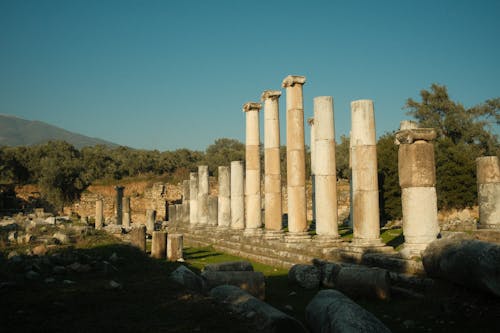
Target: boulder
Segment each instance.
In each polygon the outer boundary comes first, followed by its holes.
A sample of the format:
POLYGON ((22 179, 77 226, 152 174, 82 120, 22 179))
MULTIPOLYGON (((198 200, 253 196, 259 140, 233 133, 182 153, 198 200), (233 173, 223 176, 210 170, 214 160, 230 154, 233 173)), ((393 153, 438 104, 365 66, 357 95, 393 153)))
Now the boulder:
POLYGON ((36 246, 32 248, 32 252, 33 254, 38 256, 42 256, 46 255, 48 250, 46 246, 47 245, 42 244, 37 246, 36 246))
POLYGON ((320 270, 316 266, 303 264, 296 264, 289 269, 288 275, 288 279, 293 283, 297 284, 302 287, 306 289, 314 289, 319 287, 320 281, 320 270))
POLYGON ((204 288, 204 280, 199 276, 184 266, 181 265, 175 270, 170 274, 170 279, 184 286, 189 289, 199 292, 202 292, 204 288))
POLYGON ((233 311, 247 318, 252 318, 260 331, 278 333, 307 332, 303 325, 294 318, 284 313, 235 286, 229 285, 222 285, 214 288, 210 291, 210 296, 227 306, 233 311))
POLYGON ((265 299, 265 278, 262 272, 244 271, 204 271, 201 275, 205 282, 205 288, 208 290, 221 285, 232 285, 240 288, 246 291, 252 295, 261 299, 265 299))
POLYGON ((58 241, 62 244, 66 244, 70 243, 70 239, 68 235, 64 233, 60 232, 55 232, 52 237, 58 241))
POLYGON ((430 243, 423 253, 423 265, 428 276, 445 279, 464 286, 474 289, 482 290, 500 297, 500 245, 472 239, 465 235, 461 236, 439 239, 430 243))
POLYGON ((234 261, 230 262, 225 262, 219 263, 209 264, 204 267, 203 271, 254 271, 253 267, 251 263, 247 261, 234 261))
POLYGON ((379 320, 374 315, 367 311, 340 292, 335 290, 320 290, 307 306, 305 316, 306 324, 312 333, 334 332, 339 333, 350 333, 354 332, 361 333, 387 333, 391 331, 379 320))

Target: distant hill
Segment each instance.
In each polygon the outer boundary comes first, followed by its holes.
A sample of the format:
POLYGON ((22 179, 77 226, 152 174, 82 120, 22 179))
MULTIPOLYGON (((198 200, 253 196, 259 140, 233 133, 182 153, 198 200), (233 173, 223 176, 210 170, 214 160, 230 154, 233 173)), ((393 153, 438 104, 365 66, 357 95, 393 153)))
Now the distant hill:
POLYGON ((82 135, 68 131, 46 123, 38 121, 32 121, 23 119, 13 116, 0 114, 0 146, 13 146, 34 145, 56 140, 64 140, 79 149, 86 146, 103 145, 110 147, 116 147, 119 145, 107 141, 82 135))

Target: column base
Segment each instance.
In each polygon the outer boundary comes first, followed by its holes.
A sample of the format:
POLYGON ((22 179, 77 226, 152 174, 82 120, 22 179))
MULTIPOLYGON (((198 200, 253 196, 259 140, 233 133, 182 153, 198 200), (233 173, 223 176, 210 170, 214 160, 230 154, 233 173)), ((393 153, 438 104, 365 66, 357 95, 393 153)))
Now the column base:
POLYGON ((260 228, 246 228, 248 229, 244 229, 243 234, 244 236, 249 237, 258 237, 262 236, 263 232, 264 231, 260 228))
POLYGON ((404 243, 399 253, 403 259, 409 259, 415 257, 421 258, 422 253, 427 247, 429 243, 424 243, 416 244, 414 243, 412 244, 404 243))
POLYGON ((285 236, 284 238, 285 242, 290 243, 294 243, 307 242, 311 241, 311 237, 308 232, 299 232, 291 233, 293 232, 288 232, 285 236))
POLYGON ((315 243, 318 243, 318 245, 325 245, 334 244, 338 244, 343 242, 342 238, 340 236, 326 235, 317 235, 312 238, 315 243))
POLYGON ((375 239, 367 239, 357 238, 353 238, 352 242, 351 243, 352 246, 361 247, 381 247, 386 246, 386 244, 382 242, 383 241, 379 238, 375 239))
POLYGON ((281 230, 265 230, 263 236, 264 239, 269 240, 279 240, 283 238, 284 236, 284 232, 281 230))

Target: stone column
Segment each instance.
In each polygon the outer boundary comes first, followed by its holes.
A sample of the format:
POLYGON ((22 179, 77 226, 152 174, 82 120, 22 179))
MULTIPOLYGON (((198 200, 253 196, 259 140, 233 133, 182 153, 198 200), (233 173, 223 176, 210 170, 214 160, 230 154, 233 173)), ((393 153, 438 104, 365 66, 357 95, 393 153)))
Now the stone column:
POLYGON ((190 226, 193 226, 198 223, 198 173, 196 172, 191 172, 190 175, 190 195, 189 199, 190 207, 190 226))
POLYGON ((100 229, 103 227, 104 215, 103 199, 99 199, 97 200, 96 201, 96 206, 95 225, 95 229, 100 229))
POLYGON ((477 171, 478 196, 479 212, 479 228, 488 229, 500 229, 500 171, 499 160, 497 156, 485 156, 476 159, 477 171))
POLYGON ((305 152, 304 129, 304 113, 302 88, 306 80, 304 76, 288 76, 283 80, 282 87, 286 89, 286 121, 287 131, 286 135, 287 163, 288 220, 288 226, 289 232, 287 236, 287 241, 301 241, 309 238, 307 231, 307 217, 306 202, 305 179, 305 152))
POLYGON ((190 223, 189 222, 189 204, 190 192, 189 194, 190 188, 190 181, 188 180, 184 180, 183 183, 183 192, 182 203, 183 207, 182 212, 182 222, 186 224, 190 223))
POLYGON ((399 182, 402 192, 403 232, 405 243, 401 255, 410 257, 415 255, 419 256, 429 243, 435 240, 439 232, 439 227, 437 217, 437 199, 435 186, 436 182, 434 147, 431 141, 436 138, 436 130, 429 128, 415 128, 414 123, 408 122, 402 122, 400 131, 396 132, 396 142, 399 146, 398 155, 398 164, 399 182))
POLYGON ((244 206, 245 202, 244 193, 244 178, 243 163, 240 161, 231 161, 231 199, 231 229, 241 230, 245 228, 244 221, 244 206))
POLYGON ((268 239, 279 238, 282 236, 282 209, 281 186, 280 151, 279 107, 279 97, 282 95, 280 91, 268 90, 263 92, 261 99, 264 103, 264 160, 265 178, 264 182, 265 204, 265 211, 264 215, 265 227, 265 233, 264 237, 268 239))
POLYGON ((218 195, 218 227, 224 229, 229 227, 231 223, 231 203, 230 194, 231 190, 230 183, 230 168, 226 166, 218 166, 218 184, 219 188, 218 195))
POLYGON ((183 235, 181 234, 173 234, 169 233, 167 237, 167 260, 169 261, 173 261, 182 260, 183 258, 183 235))
POLYGON ((154 231, 156 219, 156 211, 152 209, 147 209, 146 212, 146 222, 147 232, 151 234, 154 231))
POLYGON ((261 108, 261 103, 250 102, 243 105, 243 110, 246 115, 246 152, 245 175, 246 173, 245 186, 246 204, 245 211, 246 215, 245 234, 250 235, 258 234, 261 226, 261 202, 260 179, 260 158, 259 147, 260 149, 259 112, 261 108))
POLYGON ((208 166, 204 165, 202 166, 198 166, 198 213, 197 211, 198 217, 198 224, 207 225, 208 221, 208 207, 209 185, 208 170, 208 166))
POLYGON ((168 212, 169 222, 176 223, 177 221, 175 206, 174 204, 169 204, 168 207, 168 212))
POLYGON ((158 259, 165 259, 166 257, 166 251, 167 233, 163 231, 154 231, 152 234, 151 257, 158 259))
POLYGON ((123 226, 126 227, 130 227, 131 221, 130 201, 130 197, 124 197, 123 200, 123 226))
POLYGON ((218 219, 218 200, 217 196, 209 196, 208 199, 208 225, 212 227, 217 227, 218 219))
POLYGON ((316 152, 315 145, 316 147, 315 130, 315 124, 314 117, 310 117, 307 121, 310 128, 310 163, 311 171, 312 203, 312 221, 311 226, 316 226, 316 187, 315 174, 316 156, 316 152))
POLYGON ((316 156, 321 157, 316 159, 314 168, 316 181, 316 226, 317 240, 322 241, 335 241, 339 239, 337 216, 337 197, 336 174, 335 145, 333 98, 329 96, 314 97, 314 127, 313 127, 315 143, 314 142, 316 156))
POLYGON ((133 228, 132 229, 130 233, 131 244, 139 249, 143 252, 146 252, 146 226, 142 225, 133 228))
POLYGON ((124 187, 122 186, 117 186, 115 187, 116 193, 116 224, 118 225, 122 225, 123 215, 123 209, 122 205, 123 201, 124 187))
POLYGON ((361 246, 382 246, 383 244, 380 239, 379 197, 378 188, 376 138, 374 114, 373 101, 369 100, 359 100, 351 102, 351 153, 353 198, 352 202, 353 208, 353 244, 361 246))

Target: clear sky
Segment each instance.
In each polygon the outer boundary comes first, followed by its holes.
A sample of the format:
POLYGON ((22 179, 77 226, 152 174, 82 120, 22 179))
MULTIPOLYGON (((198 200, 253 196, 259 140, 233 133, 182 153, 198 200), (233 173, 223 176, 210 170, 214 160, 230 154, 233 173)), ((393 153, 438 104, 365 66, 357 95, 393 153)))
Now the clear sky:
MULTIPOLYGON (((408 118, 402 108, 408 97, 418 98, 420 89, 428 89, 433 82, 446 85, 452 98, 469 107, 500 95, 500 1, 423 0, 413 1, 274 1, 200 0, 196 1, 60 0, 0 0, 0 113, 46 122, 76 132, 136 148, 167 150, 186 148, 203 150, 217 138, 228 137, 244 141, 245 121, 242 105, 248 101, 259 101, 262 90, 280 89, 283 78, 289 74, 307 76, 304 88, 305 118, 312 116, 312 101, 315 96, 329 95, 334 97, 336 135, 348 134, 350 129, 350 101, 358 99, 374 99, 377 135, 398 129, 400 120, 408 118)), ((282 144, 285 144, 285 99, 283 94, 280 104, 282 144)), ((306 143, 309 143, 309 130, 306 124, 306 143)))

